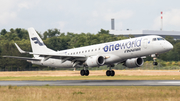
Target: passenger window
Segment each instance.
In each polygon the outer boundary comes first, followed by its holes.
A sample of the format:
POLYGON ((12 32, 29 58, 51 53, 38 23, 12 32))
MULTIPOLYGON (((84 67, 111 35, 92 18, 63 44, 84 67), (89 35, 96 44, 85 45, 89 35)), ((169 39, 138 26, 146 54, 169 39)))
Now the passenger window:
POLYGON ((156 38, 153 38, 153 41, 156 41, 156 38))
POLYGON ((90 50, 87 51, 90 52, 90 50))

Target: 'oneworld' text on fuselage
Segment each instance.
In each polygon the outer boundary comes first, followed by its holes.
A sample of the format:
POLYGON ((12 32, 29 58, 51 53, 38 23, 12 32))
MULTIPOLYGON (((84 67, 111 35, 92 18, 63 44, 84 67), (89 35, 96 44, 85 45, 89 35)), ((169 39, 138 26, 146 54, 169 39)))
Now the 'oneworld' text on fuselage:
MULTIPOLYGON (((132 41, 128 41, 123 43, 119 43, 107 45, 103 48, 104 50, 104 52, 113 51, 123 49, 137 48, 141 46, 142 37, 141 39, 137 39, 132 41)), ((136 49, 132 51, 136 51, 137 50, 138 51, 142 49, 136 49)), ((128 51, 123 51, 126 53, 131 51, 126 50, 128 51)))

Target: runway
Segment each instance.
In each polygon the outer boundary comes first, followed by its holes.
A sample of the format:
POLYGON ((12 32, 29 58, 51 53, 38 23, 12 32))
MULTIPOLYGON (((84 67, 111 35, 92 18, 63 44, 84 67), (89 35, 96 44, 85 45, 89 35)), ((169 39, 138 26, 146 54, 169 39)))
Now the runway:
POLYGON ((0 86, 6 86, 10 85, 15 86, 43 86, 47 85, 52 86, 180 86, 180 80, 59 80, 57 81, 0 81, 0 86))

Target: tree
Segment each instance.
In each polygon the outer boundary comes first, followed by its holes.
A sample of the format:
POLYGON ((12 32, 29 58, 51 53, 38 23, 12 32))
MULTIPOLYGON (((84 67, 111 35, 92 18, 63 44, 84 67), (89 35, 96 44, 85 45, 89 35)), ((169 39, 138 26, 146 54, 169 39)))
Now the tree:
POLYGON ((7 33, 6 29, 2 29, 0 33, 0 35, 5 35, 7 33))
POLYGON ((109 34, 109 30, 107 30, 101 29, 99 33, 98 31, 98 34, 109 34))
POLYGON ((43 33, 43 37, 44 39, 49 38, 56 36, 59 36, 60 34, 60 30, 55 28, 56 29, 48 29, 48 31, 46 31, 43 33))

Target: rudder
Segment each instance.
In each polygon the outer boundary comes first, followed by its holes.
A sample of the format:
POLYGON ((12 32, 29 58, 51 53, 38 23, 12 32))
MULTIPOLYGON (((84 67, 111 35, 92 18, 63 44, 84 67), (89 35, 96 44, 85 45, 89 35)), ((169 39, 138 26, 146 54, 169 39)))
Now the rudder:
MULTIPOLYGON (((55 51, 48 48, 46 46, 43 42, 42 40, 37 33, 34 28, 28 28, 28 31, 30 40, 33 53, 44 53, 55 52, 55 51)), ((36 57, 38 56, 33 56, 36 57)))

